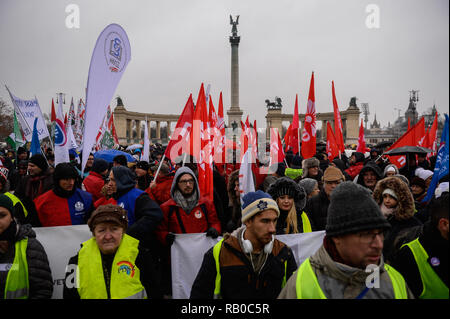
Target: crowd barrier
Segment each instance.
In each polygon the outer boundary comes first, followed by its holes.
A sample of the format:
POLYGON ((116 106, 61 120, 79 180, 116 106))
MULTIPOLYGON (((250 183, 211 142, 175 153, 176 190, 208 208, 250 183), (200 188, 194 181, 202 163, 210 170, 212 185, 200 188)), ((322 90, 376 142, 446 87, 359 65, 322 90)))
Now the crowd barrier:
MULTIPOLYGON (((87 225, 80 225, 76 226, 68 226, 52 227, 34 228, 37 238, 41 243, 45 249, 48 257, 54 284, 53 299, 62 299, 66 267, 70 258, 78 253, 81 243, 89 239, 92 235, 87 225)), ((196 233, 194 234, 178 234, 171 248, 172 272, 172 295, 174 299, 184 299, 189 298, 192 285, 203 260, 203 256, 205 252, 221 239, 221 237, 214 239, 206 237, 205 233, 196 233)), ((315 252, 321 246, 325 232, 320 231, 310 233, 286 235, 277 235, 276 238, 291 247, 298 265, 315 252)))

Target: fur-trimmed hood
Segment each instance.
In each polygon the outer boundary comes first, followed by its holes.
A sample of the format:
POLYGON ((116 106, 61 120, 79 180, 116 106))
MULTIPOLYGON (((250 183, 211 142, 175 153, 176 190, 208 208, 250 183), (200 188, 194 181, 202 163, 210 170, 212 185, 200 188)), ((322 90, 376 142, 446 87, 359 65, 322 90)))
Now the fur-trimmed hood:
POLYGON ((383 202, 383 191, 388 188, 394 191, 398 198, 398 205, 395 211, 394 216, 397 220, 406 220, 410 218, 414 215, 415 210, 414 199, 412 194, 407 185, 400 180, 396 177, 388 177, 379 181, 374 189, 373 196, 378 205, 382 206, 381 205, 383 202))

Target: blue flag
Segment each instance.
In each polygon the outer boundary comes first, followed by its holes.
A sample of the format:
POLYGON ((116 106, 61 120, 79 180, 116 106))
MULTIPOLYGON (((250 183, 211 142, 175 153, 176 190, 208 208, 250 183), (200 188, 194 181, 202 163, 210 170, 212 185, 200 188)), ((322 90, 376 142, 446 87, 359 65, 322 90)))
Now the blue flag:
POLYGON ((434 171, 432 180, 429 186, 426 197, 422 201, 422 203, 427 202, 432 199, 439 180, 443 177, 449 174, 449 118, 447 114, 445 114, 445 124, 442 132, 441 139, 437 155, 437 158, 434 171))
POLYGON ((37 130, 37 125, 38 117, 36 117, 34 121, 32 137, 31 145, 30 150, 30 156, 34 155, 35 154, 41 153, 41 151, 38 133, 37 130))

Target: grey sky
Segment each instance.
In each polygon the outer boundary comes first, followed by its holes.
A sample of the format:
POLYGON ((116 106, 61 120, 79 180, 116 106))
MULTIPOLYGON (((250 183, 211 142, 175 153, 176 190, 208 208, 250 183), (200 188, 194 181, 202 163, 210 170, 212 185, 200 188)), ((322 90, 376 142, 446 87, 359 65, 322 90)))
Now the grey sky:
POLYGON ((265 126, 266 107, 264 101, 279 96, 283 99, 283 113, 293 113, 295 94, 299 94, 299 111, 305 113, 311 72, 315 71, 316 112, 332 112, 331 81, 334 80, 340 110, 345 110, 352 96, 358 97, 358 106, 362 102, 369 103, 371 122, 375 113, 383 126, 395 120, 398 112, 393 108, 401 108, 402 115, 408 106, 410 90, 420 90, 418 108, 419 115, 436 103, 439 112, 449 112, 449 0, 345 0, 341 1, 327 0, 210 0, 120 1, 0 0, 0 37, 2 45, 0 64, 0 97, 11 103, 4 85, 8 86, 16 96, 23 98, 37 97, 44 112, 49 112, 52 98, 59 92, 66 93, 66 111, 72 96, 76 100, 84 97, 91 55, 98 35, 109 23, 118 23, 125 29, 130 40, 132 58, 114 95, 121 95, 127 110, 143 112, 180 114, 190 92, 196 100, 200 83, 211 84, 211 96, 217 109, 219 92, 223 92, 225 112, 230 107, 230 68, 231 52, 228 36, 232 33, 228 15, 240 15, 238 30, 241 40, 239 48, 240 78, 240 106, 252 122, 256 118, 259 127, 265 126), (78 5, 80 10, 80 29, 68 29, 65 24, 66 16, 65 7, 72 3, 78 5), (380 29, 370 29, 366 27, 367 4, 376 4, 380 10, 380 29))

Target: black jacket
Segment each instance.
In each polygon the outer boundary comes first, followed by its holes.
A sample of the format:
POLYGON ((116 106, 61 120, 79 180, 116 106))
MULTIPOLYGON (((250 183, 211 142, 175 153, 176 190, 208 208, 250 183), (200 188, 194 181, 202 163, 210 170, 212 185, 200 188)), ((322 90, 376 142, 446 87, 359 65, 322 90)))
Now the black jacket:
MULTIPOLYGON (((144 287, 149 299, 162 299, 160 274, 160 270, 158 265, 148 249, 140 245, 138 256, 137 254, 135 265, 140 269, 140 279, 141 283, 144 287)), ((65 284, 71 280, 67 280, 69 276, 74 274, 70 272, 66 272, 65 277, 66 278, 63 290, 63 299, 81 299, 77 288, 68 288, 65 284)), ((112 263, 114 255, 108 256, 102 254, 102 262, 103 266, 111 271, 112 263)), ((78 265, 78 254, 70 258, 68 265, 78 265)), ((109 282, 105 285, 109 288, 109 282)), ((108 296, 110 296, 110 292, 108 290, 108 296)))
POLYGON ((330 202, 327 195, 323 189, 318 194, 314 196, 307 200, 307 203, 304 210, 308 215, 312 224, 314 226, 313 231, 325 230, 325 228, 327 221, 328 205, 329 207, 330 202))
MULTIPOLYGON (((12 264, 15 256, 15 243, 18 241, 28 237, 28 245, 26 250, 26 254, 28 266, 29 290, 29 299, 47 299, 51 298, 53 291, 53 281, 47 255, 41 243, 36 238, 36 234, 28 223, 27 225, 18 225, 18 231, 15 237, 12 241, 9 241, 9 247, 5 254, 0 252, 0 264, 12 264)), ((4 294, 7 272, 0 271, 0 299, 4 299, 4 294)))
MULTIPOLYGON (((449 247, 448 240, 443 239, 436 227, 432 227, 431 222, 427 222, 423 227, 423 232, 419 237, 419 241, 429 256, 429 264, 432 257, 438 257, 440 264, 432 267, 443 282, 448 286, 448 278, 449 266, 448 262, 449 252, 449 247)), ((413 255, 409 247, 405 246, 397 253, 392 262, 392 266, 402 274, 411 290, 417 299, 421 295, 423 288, 421 277, 413 255)))
MULTIPOLYGON (((221 291, 221 297, 224 299, 276 299, 282 288, 282 283, 285 272, 285 261, 287 261, 286 281, 297 268, 294 256, 291 249, 283 243, 275 240, 272 252, 265 263, 259 274, 256 274, 249 259, 245 256, 239 244, 239 240, 235 236, 230 236, 224 240, 220 255, 221 291)), ((213 255, 213 247, 205 253, 205 255, 200 269, 193 284, 190 297, 192 299, 213 299, 216 275, 216 267, 213 255)))

